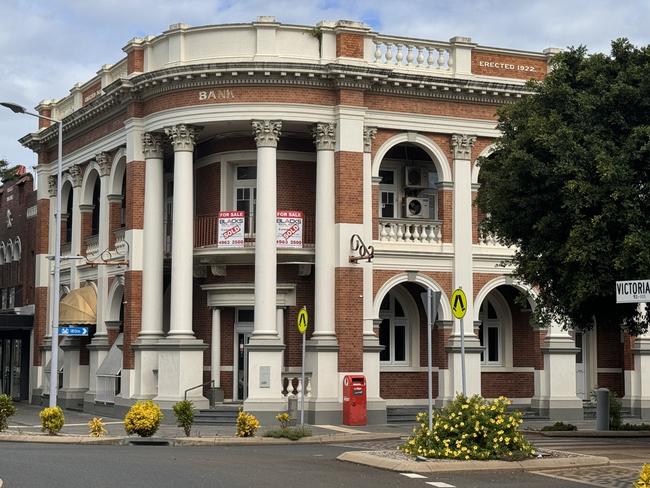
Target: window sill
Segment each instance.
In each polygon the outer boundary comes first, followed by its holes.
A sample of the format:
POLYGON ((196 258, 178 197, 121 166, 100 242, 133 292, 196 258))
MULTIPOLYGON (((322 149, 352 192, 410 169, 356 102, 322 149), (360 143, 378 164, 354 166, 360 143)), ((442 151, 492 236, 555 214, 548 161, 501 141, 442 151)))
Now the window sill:
MULTIPOLYGON (((384 364, 386 365, 380 363, 380 372, 400 373, 409 372, 427 372, 427 367, 422 367, 406 365, 394 365, 384 364)), ((438 372, 440 368, 436 367, 432 367, 432 372, 438 372)))

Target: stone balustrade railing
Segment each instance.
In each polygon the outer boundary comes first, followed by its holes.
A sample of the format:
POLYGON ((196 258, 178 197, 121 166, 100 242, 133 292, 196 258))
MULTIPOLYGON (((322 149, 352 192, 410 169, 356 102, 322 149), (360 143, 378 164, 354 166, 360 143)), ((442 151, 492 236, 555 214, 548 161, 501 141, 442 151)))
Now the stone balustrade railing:
POLYGON ((490 233, 479 233, 479 245, 483 246, 500 247, 505 247, 499 243, 497 238, 494 234, 490 233))
POLYGON ((424 221, 409 219, 380 219, 379 226, 379 242, 391 242, 415 244, 438 244, 442 242, 442 223, 438 221, 424 221))
POLYGON ((453 66, 453 59, 450 47, 442 44, 433 44, 429 42, 420 40, 411 40, 403 38, 378 36, 374 40, 375 48, 371 62, 383 66, 398 68, 410 68, 438 72, 444 72, 451 71, 453 66))
POLYGON ((125 256, 128 251, 128 243, 126 242, 125 229, 121 228, 123 229, 118 229, 114 231, 115 243, 115 250, 118 256, 125 256))
MULTIPOLYGON (((282 373, 282 395, 285 397, 300 397, 302 390, 301 375, 298 373, 282 373)), ((311 373, 305 373, 305 398, 309 398, 311 395, 311 373)))
POLYGON ((98 258, 101 252, 99 248, 99 235, 95 235, 90 237, 86 241, 86 255, 87 259, 92 260, 98 258))

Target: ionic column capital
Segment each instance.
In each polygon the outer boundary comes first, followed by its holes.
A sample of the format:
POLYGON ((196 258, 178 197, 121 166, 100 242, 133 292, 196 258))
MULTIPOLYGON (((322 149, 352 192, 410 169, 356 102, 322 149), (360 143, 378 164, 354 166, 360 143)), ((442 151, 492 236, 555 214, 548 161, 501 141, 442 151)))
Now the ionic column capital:
POLYGON ((371 153, 372 143, 377 133, 377 127, 364 127, 363 131, 364 147, 364 153, 371 153))
POLYGON ((72 181, 72 186, 75 188, 81 186, 83 177, 83 172, 81 168, 78 164, 75 164, 70 167, 68 171, 72 181))
POLYGON ((163 159, 163 134, 159 133, 149 132, 145 132, 142 136, 143 151, 145 159, 163 159))
POLYGON ((452 143, 453 155, 454 159, 471 160, 471 154, 472 148, 476 141, 476 136, 471 136, 463 134, 452 134, 452 143))
POLYGON ((252 120, 252 131, 257 147, 276 147, 281 133, 282 121, 276 120, 275 121, 269 120, 252 120))
POLYGON ((316 123, 313 127, 312 134, 318 151, 327 150, 333 151, 335 149, 336 135, 336 123, 316 123))
POLYGON ((50 198, 53 198, 57 196, 57 179, 58 179, 57 175, 51 175, 49 176, 48 177, 48 193, 50 198))
POLYGON ((95 157, 99 170, 100 177, 109 176, 111 171, 112 161, 109 154, 106 152, 99 152, 95 157))
POLYGON ((192 152, 194 148, 197 137, 202 128, 187 124, 180 124, 173 126, 169 126, 164 128, 165 133, 170 139, 175 152, 185 151, 192 152))

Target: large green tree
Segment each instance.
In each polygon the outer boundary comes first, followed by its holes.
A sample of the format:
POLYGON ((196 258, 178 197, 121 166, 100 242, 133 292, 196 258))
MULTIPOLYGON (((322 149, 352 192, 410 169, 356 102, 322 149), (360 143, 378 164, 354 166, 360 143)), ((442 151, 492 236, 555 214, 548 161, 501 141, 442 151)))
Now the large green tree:
POLYGON ((650 47, 636 48, 623 38, 612 43, 611 55, 599 54, 588 55, 584 47, 570 48, 552 58, 550 72, 543 81, 529 83, 533 95, 501 108, 498 113, 499 127, 502 133, 491 156, 480 161, 478 206, 487 215, 482 225, 484 230, 495 234, 503 244, 517 246, 512 262, 518 277, 539 287, 538 310, 564 318, 566 326, 582 329, 590 329, 595 324, 616 327, 622 325, 634 334, 648 327, 648 317, 638 313, 636 304, 615 304, 615 284, 617 280, 650 279, 650 47))

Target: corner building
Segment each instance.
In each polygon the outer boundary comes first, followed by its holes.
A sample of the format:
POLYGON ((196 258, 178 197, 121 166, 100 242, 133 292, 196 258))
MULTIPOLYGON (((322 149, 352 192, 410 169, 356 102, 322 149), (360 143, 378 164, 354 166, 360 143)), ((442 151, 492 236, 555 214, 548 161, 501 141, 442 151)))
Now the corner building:
POLYGON ((367 380, 369 422, 386 422, 387 408, 426 404, 427 319, 420 295, 429 288, 443 293, 433 332, 434 396, 438 405, 450 401, 461 388, 460 321, 453 320, 449 298, 454 288, 461 286, 469 298, 465 321, 468 392, 491 397, 508 394, 516 404, 554 418, 573 419, 582 417, 582 401, 596 385, 614 388, 639 412, 650 400, 649 378, 642 377, 643 342, 607 332, 572 335, 555 327, 540 331, 528 325, 532 304, 524 306, 518 296, 529 288, 513 280, 499 263, 513 252, 478 231, 479 214, 473 203, 478 184, 477 157, 488 154, 496 137, 496 107, 526 95, 525 80, 544 77, 551 50, 540 53, 482 47, 463 36, 440 42, 382 35, 355 21, 322 22, 315 26, 282 25, 269 16, 252 23, 194 27, 176 23, 160 35, 129 41, 119 62, 103 66, 92 80, 74 86, 66 98, 40 102, 39 113, 64 120, 63 194, 56 195, 56 128, 43 125, 20 141, 38 152, 38 220, 43 232, 36 244, 36 306, 31 401, 43 402, 48 393, 51 339, 51 278, 47 257, 54 249, 54 210, 56 198, 63 198, 63 255, 85 258, 64 260, 61 294, 91 297, 91 337, 65 339, 60 343, 61 404, 90 411, 120 413, 138 399, 152 398, 168 409, 186 395, 202 408, 211 394, 217 401, 238 402, 265 421, 287 408, 287 399, 304 390, 309 423, 341 423, 343 375, 364 374, 367 380), (306 382, 300 384, 301 340, 295 320, 302 305, 310 312, 306 352, 306 382))

